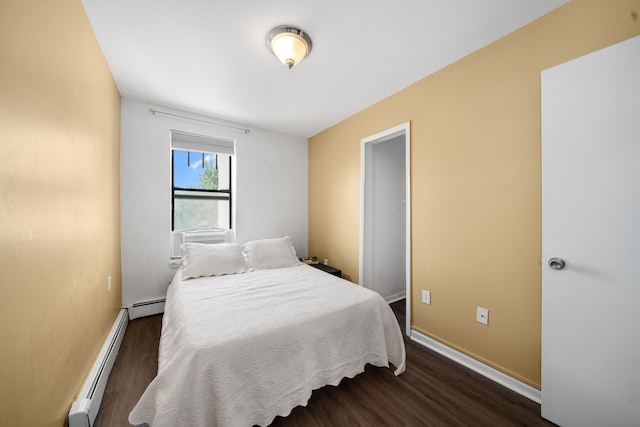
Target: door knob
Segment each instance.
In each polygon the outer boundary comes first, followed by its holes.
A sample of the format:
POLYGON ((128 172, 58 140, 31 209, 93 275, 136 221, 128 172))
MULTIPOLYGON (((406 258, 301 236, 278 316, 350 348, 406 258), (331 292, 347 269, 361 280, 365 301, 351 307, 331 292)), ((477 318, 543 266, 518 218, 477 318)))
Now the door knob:
POLYGON ((560 270, 564 269, 566 265, 565 261, 561 258, 554 257, 549 259, 548 263, 550 267, 551 268, 555 270, 560 270))

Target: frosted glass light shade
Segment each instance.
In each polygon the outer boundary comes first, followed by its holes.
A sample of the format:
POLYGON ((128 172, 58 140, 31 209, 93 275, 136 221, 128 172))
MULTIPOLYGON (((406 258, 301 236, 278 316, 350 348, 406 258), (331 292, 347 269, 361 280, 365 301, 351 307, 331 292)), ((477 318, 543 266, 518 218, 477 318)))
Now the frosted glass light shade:
POLYGON ((275 28, 269 33, 268 44, 271 50, 278 59, 289 68, 291 68, 299 63, 308 55, 311 50, 312 45, 310 37, 300 29, 289 26, 280 26, 275 28))

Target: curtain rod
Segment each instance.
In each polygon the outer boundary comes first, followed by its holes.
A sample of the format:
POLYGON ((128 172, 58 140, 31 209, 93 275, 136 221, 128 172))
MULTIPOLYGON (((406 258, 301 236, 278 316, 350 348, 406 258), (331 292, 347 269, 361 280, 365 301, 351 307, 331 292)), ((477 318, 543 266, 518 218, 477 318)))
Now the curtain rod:
POLYGON ((204 120, 177 114, 161 111, 149 108, 149 110, 153 115, 157 114, 170 116, 190 120, 205 123, 218 126, 225 127, 233 129, 242 131, 246 134, 250 133, 250 129, 228 125, 211 121, 204 120))

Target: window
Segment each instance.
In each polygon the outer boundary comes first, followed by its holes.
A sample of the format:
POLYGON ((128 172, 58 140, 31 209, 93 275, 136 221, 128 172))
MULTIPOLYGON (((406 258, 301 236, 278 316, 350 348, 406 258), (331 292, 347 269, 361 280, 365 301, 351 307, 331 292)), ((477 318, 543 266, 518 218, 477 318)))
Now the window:
POLYGON ((232 160, 234 152, 233 141, 224 140, 182 132, 172 131, 171 136, 172 160, 172 231, 178 231, 219 228, 232 229, 232 194, 231 190, 232 176, 232 160))

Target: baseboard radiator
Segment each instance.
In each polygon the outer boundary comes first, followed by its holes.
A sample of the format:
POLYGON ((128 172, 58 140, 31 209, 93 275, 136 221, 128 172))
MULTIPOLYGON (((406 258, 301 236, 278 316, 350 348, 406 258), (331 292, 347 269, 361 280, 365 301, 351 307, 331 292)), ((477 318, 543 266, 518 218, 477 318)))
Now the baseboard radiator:
POLYGON ((93 366, 80 391, 77 398, 73 403, 68 416, 69 427, 89 427, 93 426, 102 400, 107 382, 109 376, 117 355, 125 333, 128 321, 128 316, 127 309, 121 309, 93 366))
POLYGON ((127 306, 128 310, 129 320, 133 320, 137 318, 158 314, 165 312, 164 311, 165 301, 164 297, 159 299, 134 303, 127 306))

